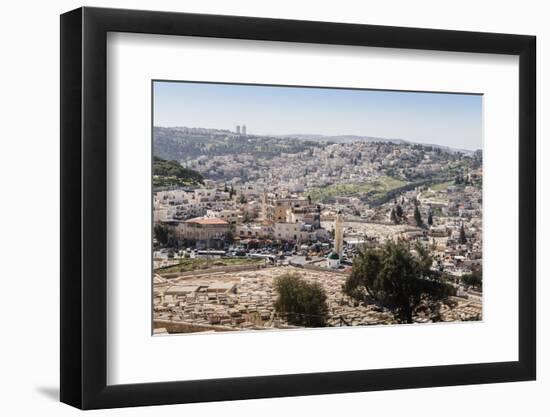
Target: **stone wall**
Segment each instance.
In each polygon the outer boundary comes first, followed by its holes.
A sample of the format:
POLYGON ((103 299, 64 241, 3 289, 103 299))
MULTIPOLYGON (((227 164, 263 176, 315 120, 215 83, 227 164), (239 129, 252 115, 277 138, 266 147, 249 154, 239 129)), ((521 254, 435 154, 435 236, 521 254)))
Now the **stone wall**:
POLYGON ((191 271, 170 273, 162 274, 162 270, 155 271, 160 274, 164 278, 169 278, 167 279, 195 276, 200 274, 223 273, 235 272, 255 270, 266 268, 270 266, 265 264, 256 264, 252 265, 235 265, 217 266, 209 268, 203 269, 198 269, 191 271))
POLYGON ((154 320, 154 328, 164 328, 170 333, 189 333, 211 331, 239 331, 242 329, 228 327, 224 326, 200 324, 196 323, 179 321, 162 320, 154 320))
POLYGON ((308 270, 325 272, 339 274, 345 275, 349 275, 349 272, 344 271, 340 270, 323 267, 307 264, 305 266, 304 264, 304 269, 308 269, 308 270))

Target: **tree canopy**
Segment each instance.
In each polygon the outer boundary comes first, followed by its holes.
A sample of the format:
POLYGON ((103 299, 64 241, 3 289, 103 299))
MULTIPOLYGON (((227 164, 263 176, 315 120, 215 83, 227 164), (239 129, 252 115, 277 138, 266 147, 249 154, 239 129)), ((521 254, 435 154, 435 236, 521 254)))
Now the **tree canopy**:
POLYGON ((170 181, 176 184, 184 183, 197 184, 203 182, 203 177, 200 173, 190 169, 184 168, 178 161, 168 161, 155 156, 153 159, 153 175, 159 177, 166 177, 163 181, 157 180, 155 185, 170 185, 170 181))
POLYGON ((308 327, 325 327, 328 310, 326 301, 327 297, 325 292, 321 285, 316 282, 311 283, 304 280, 297 274, 285 274, 275 279, 274 286, 278 296, 274 306, 276 311, 282 316, 291 324, 308 327))
POLYGON ((396 214, 396 210, 393 208, 392 208, 390 213, 390 217, 391 221, 398 225, 399 221, 399 220, 396 214))
POLYGON ((421 307, 428 310, 435 320, 438 316, 441 303, 456 292, 454 288, 444 281, 440 272, 431 270, 432 259, 427 250, 418 245, 413 252, 409 244, 404 242, 394 242, 388 240, 381 248, 364 248, 354 260, 352 272, 345 282, 343 289, 344 293, 358 301, 366 301, 369 296, 392 310, 397 320, 402 323, 412 323, 414 313, 421 307))
POLYGON ((461 280, 464 285, 472 287, 476 289, 481 290, 482 288, 482 271, 479 267, 479 269, 474 269, 471 274, 466 274, 461 277, 461 280))
POLYGON ((401 206, 401 205, 398 204, 395 208, 395 211, 398 218, 401 219, 403 215, 403 210, 401 206))
POLYGON ((465 232, 464 225, 462 224, 460 229, 459 242, 461 244, 466 244, 467 242, 466 234, 465 232))
POLYGON ((154 236, 158 242, 162 245, 166 245, 168 243, 169 237, 169 233, 168 229, 164 226, 160 224, 156 224, 154 227, 154 236))
POLYGON ((157 242, 156 246, 167 246, 175 248, 179 248, 179 243, 178 239, 170 228, 165 225, 161 224, 155 224, 153 231, 153 235, 157 242))
POLYGON ((423 221, 419 210, 418 206, 416 206, 415 205, 414 216, 416 223, 417 226, 420 227, 423 225, 423 221))

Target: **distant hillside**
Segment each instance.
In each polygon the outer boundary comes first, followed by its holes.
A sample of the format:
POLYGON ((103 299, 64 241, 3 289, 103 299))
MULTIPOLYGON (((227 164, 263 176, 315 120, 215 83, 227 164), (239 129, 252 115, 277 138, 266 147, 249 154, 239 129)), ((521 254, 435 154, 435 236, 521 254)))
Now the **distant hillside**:
POLYGON ((309 134, 273 135, 240 135, 228 130, 201 128, 179 127, 153 127, 153 152, 155 156, 171 161, 185 162, 202 157, 212 157, 230 155, 246 155, 258 159, 270 160, 283 154, 296 154, 316 148, 322 148, 329 144, 335 143, 344 144, 358 142, 383 143, 391 143, 399 145, 419 145, 439 148, 443 151, 452 153, 459 152, 472 155, 472 151, 454 149, 444 146, 411 142, 397 138, 387 138, 353 135, 337 135, 333 136, 309 134))
POLYGON ((448 146, 435 144, 431 143, 415 142, 399 138, 388 138, 353 135, 334 135, 334 136, 310 134, 290 134, 288 135, 282 135, 279 137, 284 137, 317 142, 336 143, 370 142, 392 143, 397 144, 405 144, 420 145, 429 147, 438 148, 444 151, 452 153, 459 152, 470 155, 474 153, 474 151, 463 149, 453 148, 448 146))
POLYGON ((294 154, 299 153, 311 148, 318 148, 324 146, 322 143, 294 138, 282 138, 270 136, 260 136, 252 135, 242 136, 226 130, 176 127, 171 128, 159 127, 154 127, 153 134, 153 151, 156 156, 169 160, 187 161, 202 156, 216 156, 245 154, 257 158, 271 159, 285 153, 294 154))
POLYGON ((382 142, 400 144, 405 144, 410 142, 402 139, 385 138, 365 136, 353 135, 338 135, 330 136, 326 135, 310 134, 290 134, 288 135, 281 135, 281 137, 297 138, 301 140, 318 141, 337 143, 369 142, 382 142))
POLYGON ((182 167, 179 162, 172 160, 165 160, 156 156, 155 155, 153 162, 153 186, 160 186, 183 185, 196 185, 203 182, 203 177, 200 173, 193 170, 182 167))

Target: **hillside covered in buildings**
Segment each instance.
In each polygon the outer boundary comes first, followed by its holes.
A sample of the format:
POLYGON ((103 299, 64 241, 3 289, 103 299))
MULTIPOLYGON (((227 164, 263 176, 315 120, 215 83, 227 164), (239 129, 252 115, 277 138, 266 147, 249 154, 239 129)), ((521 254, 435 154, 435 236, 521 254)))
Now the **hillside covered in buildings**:
MULTIPOLYGON (((394 250, 410 252, 413 264, 422 253, 429 266, 418 275, 433 276, 439 286, 437 303, 428 304, 428 292, 419 292, 418 305, 410 306, 409 322, 480 320, 482 316, 482 154, 398 141, 353 137, 338 142, 312 137, 278 137, 249 134, 244 126, 233 131, 197 128, 155 128, 153 173, 154 265, 154 324, 159 333, 302 327, 308 324, 295 318, 323 314, 322 324, 326 326, 388 324, 400 322, 399 310, 389 298, 369 295, 369 284, 348 290, 364 257, 381 256, 388 241, 400 244, 394 250), (321 302, 313 314, 288 301, 281 302, 281 284, 294 285, 321 302), (367 256, 366 251, 382 249, 367 256), (366 294, 358 296, 357 288, 366 294)), ((427 287, 419 280, 419 288, 427 287)))

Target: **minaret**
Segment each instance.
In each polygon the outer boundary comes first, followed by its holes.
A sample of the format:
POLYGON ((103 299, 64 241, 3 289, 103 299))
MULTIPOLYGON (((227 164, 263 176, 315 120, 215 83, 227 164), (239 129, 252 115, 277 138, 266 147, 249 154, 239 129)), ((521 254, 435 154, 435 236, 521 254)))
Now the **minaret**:
POLYGON ((338 212, 335 219, 334 226, 334 233, 335 231, 334 240, 334 252, 336 252, 341 260, 343 249, 343 217, 341 213, 342 212, 338 212))

